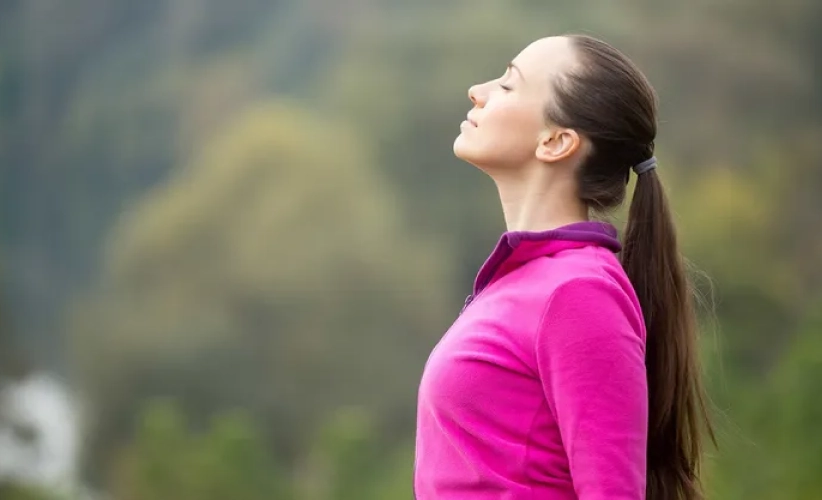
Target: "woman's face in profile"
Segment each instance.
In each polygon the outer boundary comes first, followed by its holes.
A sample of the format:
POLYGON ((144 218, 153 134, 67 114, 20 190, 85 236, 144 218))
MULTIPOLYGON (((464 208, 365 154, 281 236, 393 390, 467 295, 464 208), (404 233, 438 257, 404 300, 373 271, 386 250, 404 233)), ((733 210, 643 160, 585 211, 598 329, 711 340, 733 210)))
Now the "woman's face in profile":
POLYGON ((456 156, 482 169, 524 165, 534 159, 540 136, 547 128, 543 110, 551 98, 552 81, 573 65, 575 58, 569 40, 563 37, 551 37, 538 40, 525 48, 509 63, 503 75, 496 79, 470 87, 468 94, 474 106, 460 126, 460 134, 455 140, 453 149, 456 156))

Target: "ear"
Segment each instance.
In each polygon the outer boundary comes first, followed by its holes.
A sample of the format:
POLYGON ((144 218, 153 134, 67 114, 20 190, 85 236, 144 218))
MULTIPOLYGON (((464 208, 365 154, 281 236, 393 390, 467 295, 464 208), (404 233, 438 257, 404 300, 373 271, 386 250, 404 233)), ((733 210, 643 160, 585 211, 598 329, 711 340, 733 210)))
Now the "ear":
POLYGON ((547 163, 555 163, 568 158, 577 152, 581 146, 581 139, 578 133, 572 129, 561 128, 563 129, 547 129, 540 135, 536 153, 536 158, 541 161, 547 163))

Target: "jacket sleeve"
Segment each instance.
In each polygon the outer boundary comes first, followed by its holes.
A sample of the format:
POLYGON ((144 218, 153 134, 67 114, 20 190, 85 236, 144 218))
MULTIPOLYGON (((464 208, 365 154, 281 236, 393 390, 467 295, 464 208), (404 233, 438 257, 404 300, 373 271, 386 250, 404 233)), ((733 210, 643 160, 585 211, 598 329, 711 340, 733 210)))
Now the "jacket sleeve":
POLYGON ((556 418, 569 465, 572 481, 579 500, 636 500, 645 498, 647 432, 648 428, 648 395, 644 356, 645 345, 641 315, 626 292, 604 279, 575 279, 558 287, 547 302, 536 338, 536 356, 538 372, 550 408, 556 418))

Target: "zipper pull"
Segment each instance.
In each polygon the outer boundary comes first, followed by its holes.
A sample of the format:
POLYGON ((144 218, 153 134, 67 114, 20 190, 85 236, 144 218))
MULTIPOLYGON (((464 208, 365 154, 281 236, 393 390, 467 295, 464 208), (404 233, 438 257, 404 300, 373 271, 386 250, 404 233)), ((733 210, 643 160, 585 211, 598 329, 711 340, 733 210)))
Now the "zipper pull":
POLYGON ((460 312, 461 315, 465 310, 471 303, 474 299, 475 298, 473 294, 469 294, 466 298, 464 302, 464 306, 460 312))

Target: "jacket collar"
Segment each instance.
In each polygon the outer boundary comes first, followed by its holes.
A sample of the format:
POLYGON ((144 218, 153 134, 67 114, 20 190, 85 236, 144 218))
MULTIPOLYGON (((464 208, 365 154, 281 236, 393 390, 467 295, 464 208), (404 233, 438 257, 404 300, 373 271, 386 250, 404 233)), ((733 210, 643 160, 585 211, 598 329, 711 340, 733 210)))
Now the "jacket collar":
POLYGON ((611 224, 604 222, 587 221, 567 225, 554 229, 540 232, 520 231, 511 231, 503 233, 494 250, 481 268, 475 280, 473 294, 477 294, 491 283, 528 261, 540 257, 553 255, 564 250, 594 246, 604 247, 617 254, 622 248, 617 236, 617 231, 611 224))

